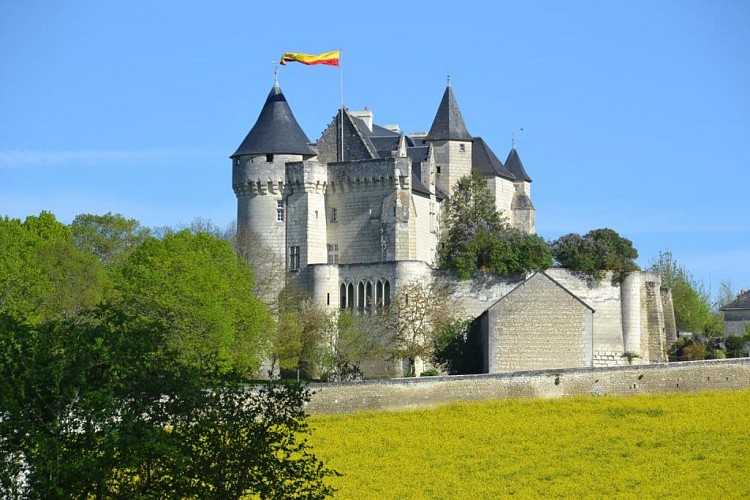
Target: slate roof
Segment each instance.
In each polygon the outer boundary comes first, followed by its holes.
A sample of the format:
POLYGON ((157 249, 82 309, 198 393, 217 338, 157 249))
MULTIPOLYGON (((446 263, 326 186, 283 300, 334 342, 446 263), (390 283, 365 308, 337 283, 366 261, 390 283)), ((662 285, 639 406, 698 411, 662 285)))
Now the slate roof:
POLYGON ((469 133, 466 127, 451 87, 449 84, 446 88, 437 112, 427 137, 428 140, 456 140, 471 141, 472 137, 469 133))
POLYGON ((297 154, 314 157, 315 153, 309 146, 310 141, 296 120, 277 81, 275 82, 255 124, 237 149, 230 157, 252 154, 297 154))
POLYGON ((369 139, 381 158, 390 157, 392 151, 398 149, 399 145, 399 136, 398 134, 394 136, 370 136, 369 139))
POLYGON ((746 310, 744 309, 750 310, 750 291, 746 291, 735 300, 727 304, 720 308, 721 311, 728 310, 746 310))
POLYGON ((511 172, 515 177, 516 179, 523 180, 528 182, 532 182, 531 178, 529 177, 524 168, 520 158, 514 146, 510 152, 506 160, 505 164, 505 168, 511 172))
POLYGON ((472 146, 472 166, 476 169, 484 176, 499 176, 511 180, 515 180, 516 178, 497 157, 491 149, 481 137, 475 137, 472 146))

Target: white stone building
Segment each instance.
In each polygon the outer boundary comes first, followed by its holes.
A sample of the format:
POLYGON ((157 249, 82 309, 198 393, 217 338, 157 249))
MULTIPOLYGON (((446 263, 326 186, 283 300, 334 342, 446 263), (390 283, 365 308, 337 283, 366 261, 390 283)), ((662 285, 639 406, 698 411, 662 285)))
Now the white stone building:
MULTIPOLYGON (((402 283, 416 279, 427 281, 434 279, 444 201, 459 178, 477 170, 487 182, 497 207, 514 227, 531 234, 535 232, 535 214, 530 191, 531 181, 514 147, 503 164, 481 137, 469 134, 450 84, 446 88, 428 133, 403 134, 396 126, 381 127, 374 123, 371 110, 356 111, 340 110, 315 144, 310 141, 297 122, 279 86, 275 83, 254 126, 231 157, 233 166, 232 184, 238 200, 237 229, 245 253, 255 268, 258 281, 269 284, 262 292, 269 301, 290 281, 306 290, 316 302, 331 308, 343 308, 365 313, 374 312, 379 305, 387 305, 402 283)), ((611 318, 602 329, 619 331, 619 341, 596 346, 596 307, 579 298, 593 314, 593 329, 586 364, 605 363, 604 352, 627 352, 623 326, 626 314, 611 318)), ((476 304, 491 305, 514 287, 507 285, 495 288, 491 293, 456 292, 473 318, 482 315, 476 304)), ((633 307, 640 309, 640 297, 633 307)), ((512 365, 523 370, 524 364, 512 365)))

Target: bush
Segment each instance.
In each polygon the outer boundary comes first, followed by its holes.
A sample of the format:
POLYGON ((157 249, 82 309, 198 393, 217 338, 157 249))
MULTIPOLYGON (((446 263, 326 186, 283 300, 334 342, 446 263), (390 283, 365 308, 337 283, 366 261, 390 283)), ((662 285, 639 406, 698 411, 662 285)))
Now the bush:
POLYGON ((440 372, 437 370, 433 368, 427 370, 420 373, 420 377, 440 376, 440 372))
POLYGON ((731 358, 738 358, 744 356, 744 349, 748 341, 748 335, 743 336, 735 335, 731 335, 725 339, 725 344, 727 356, 731 358))
POLYGON ((635 262, 639 254, 630 240, 622 237, 612 229, 604 228, 590 231, 583 236, 573 233, 561 237, 551 243, 553 256, 558 263, 564 267, 598 280, 602 279, 605 271, 614 271, 621 278, 629 272, 640 269, 635 262))
POLYGON ((693 341, 692 343, 688 345, 683 348, 683 355, 686 360, 690 361, 699 360, 703 360, 707 358, 708 349, 706 345, 700 342, 693 341))

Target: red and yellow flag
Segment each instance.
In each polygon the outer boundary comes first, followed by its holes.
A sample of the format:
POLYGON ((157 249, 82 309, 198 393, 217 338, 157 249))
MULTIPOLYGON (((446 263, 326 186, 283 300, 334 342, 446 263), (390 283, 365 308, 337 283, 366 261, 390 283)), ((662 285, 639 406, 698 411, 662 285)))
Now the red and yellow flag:
POLYGON ((317 55, 298 53, 284 53, 281 58, 280 64, 284 65, 288 62, 298 62, 307 65, 313 65, 322 64, 334 66, 339 66, 340 50, 329 52, 317 55))

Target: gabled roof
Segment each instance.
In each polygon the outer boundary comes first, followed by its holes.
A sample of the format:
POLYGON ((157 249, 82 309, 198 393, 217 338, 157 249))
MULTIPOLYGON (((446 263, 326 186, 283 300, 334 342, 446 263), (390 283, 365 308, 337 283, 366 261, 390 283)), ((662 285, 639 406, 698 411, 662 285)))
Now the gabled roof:
POLYGON ((737 299, 727 304, 720 308, 721 311, 730 310, 750 310, 750 291, 747 291, 739 295, 737 299))
POLYGON ((231 157, 252 154, 295 154, 312 156, 316 153, 309 146, 309 140, 297 122, 277 82, 275 82, 255 124, 235 152, 231 157))
POLYGON ((427 140, 454 140, 471 141, 472 138, 466 127, 452 90, 449 84, 445 91, 430 130, 427 136, 427 140))
POLYGON ((481 174, 486 177, 491 176, 499 176, 514 181, 516 177, 507 169, 481 137, 475 137, 472 146, 472 166, 481 174))
POLYGON ((533 280, 545 278, 554 284, 571 297, 594 313, 596 311, 592 307, 571 291, 556 280, 543 271, 538 271, 522 281, 505 295, 496 301, 485 310, 482 314, 486 314, 489 309, 491 309, 501 302, 505 301, 507 298, 515 292, 520 290, 525 285, 533 280))
POLYGON ((523 180, 528 182, 532 182, 531 178, 529 177, 524 168, 519 155, 513 146, 507 158, 505 163, 505 167, 514 175, 517 180, 523 180))

